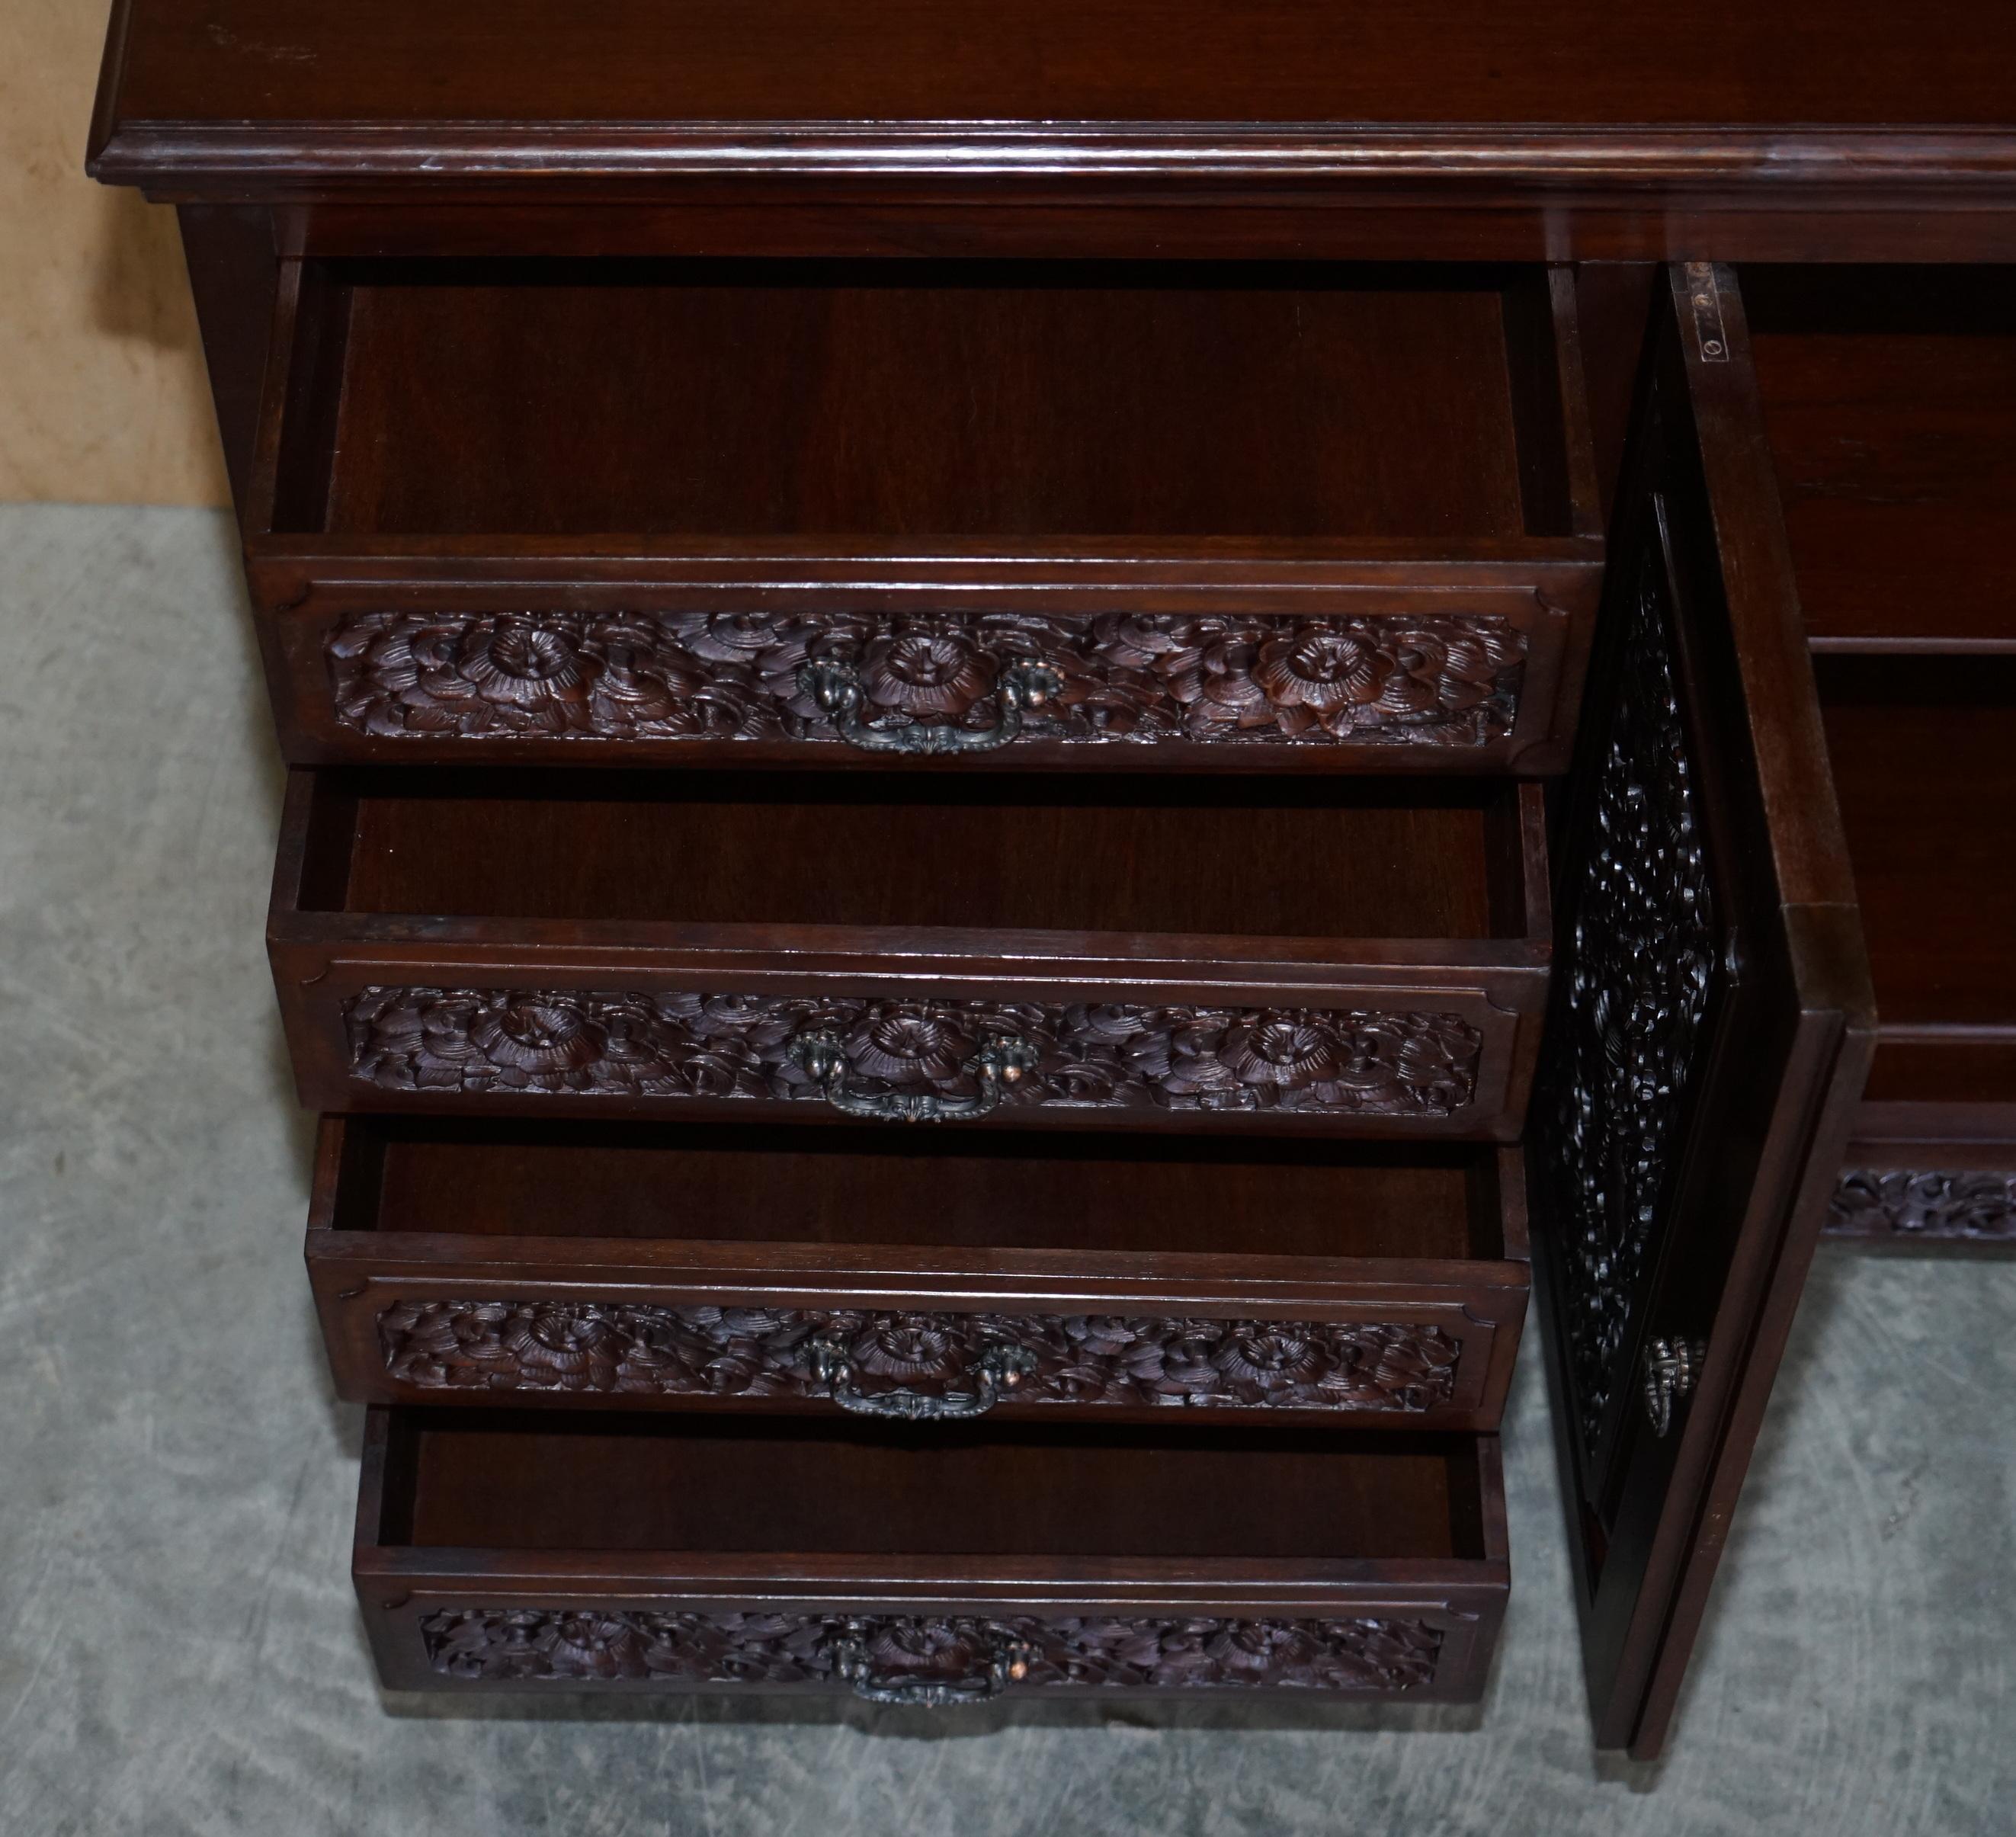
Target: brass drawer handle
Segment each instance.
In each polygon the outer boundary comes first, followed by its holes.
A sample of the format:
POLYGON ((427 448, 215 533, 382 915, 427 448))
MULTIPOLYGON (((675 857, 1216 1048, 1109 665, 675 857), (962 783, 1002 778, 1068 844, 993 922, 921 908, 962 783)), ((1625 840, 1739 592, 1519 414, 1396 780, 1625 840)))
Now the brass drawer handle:
POLYGON ((950 723, 913 722, 887 727, 873 727, 863 717, 865 697, 856 668, 848 662, 826 661, 808 663, 797 672, 797 685, 819 707, 844 740, 866 751, 938 756, 983 751, 1007 745, 1021 733, 1025 708, 1039 708, 1062 691, 1062 676, 1050 666, 1024 658, 1006 664, 1001 670, 993 693, 1000 708, 999 719, 992 728, 974 729, 950 723))
POLYGON ((844 1410, 861 1415, 914 1421, 959 1421, 978 1417, 988 1412, 1036 1367, 1035 1356, 1024 1348, 997 1343, 988 1346, 974 1365, 971 1390, 950 1390, 934 1396, 901 1387, 883 1392, 864 1392, 858 1388, 848 1345, 841 1335, 824 1335, 813 1341, 809 1349, 812 1375, 827 1388, 832 1400, 844 1410))
POLYGON ((1001 1033, 990 1036, 964 1067, 980 1083, 979 1093, 971 1097, 947 1097, 934 1092, 895 1091, 866 1094, 847 1088, 848 1066, 842 1036, 836 1028, 823 1027, 808 1029, 790 1042, 791 1059, 820 1086, 827 1100, 844 1114, 859 1119, 910 1122, 969 1120, 987 1115, 999 1105, 1007 1089, 1038 1065, 1040 1055, 1030 1043, 1017 1036, 1001 1033))
POLYGON ((985 1665, 957 1679, 930 1678, 877 1670, 866 1647, 867 1623, 851 1622, 848 1634, 833 1644, 837 1676, 850 1687, 856 1696, 870 1703, 913 1707, 946 1707, 986 1702, 1027 1676, 1036 1649, 1025 1642, 1003 1636, 988 1654, 985 1665))

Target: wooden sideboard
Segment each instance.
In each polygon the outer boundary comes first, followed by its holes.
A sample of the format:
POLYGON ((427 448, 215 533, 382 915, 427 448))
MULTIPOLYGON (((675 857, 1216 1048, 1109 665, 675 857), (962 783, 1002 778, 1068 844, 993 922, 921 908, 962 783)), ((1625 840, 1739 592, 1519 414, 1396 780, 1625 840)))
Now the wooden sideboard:
POLYGON ((268 935, 301 1100, 322 1114, 307 1256, 339 1392, 369 1407, 354 1566, 382 1677, 394 1688, 848 1691, 887 1702, 1283 1690, 1400 1701, 1481 1695, 1510 1582, 1497 1432, 1532 1287, 1550 1377, 1598 1745, 1659 1751, 1805 1276, 1823 1229, 1887 1245, 2006 1243, 2016 1231, 2016 22, 1984 5, 1603 5, 1065 4, 502 1, 121 0, 92 135, 92 171, 178 204, 289 786, 268 935))

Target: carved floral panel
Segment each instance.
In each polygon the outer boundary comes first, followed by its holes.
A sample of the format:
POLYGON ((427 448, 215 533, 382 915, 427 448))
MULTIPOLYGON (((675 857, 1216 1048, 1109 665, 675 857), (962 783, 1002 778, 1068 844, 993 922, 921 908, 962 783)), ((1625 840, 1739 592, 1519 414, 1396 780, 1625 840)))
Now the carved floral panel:
POLYGON ((423 1389, 813 1399, 832 1395, 812 1355, 815 1338, 837 1338, 861 1388, 941 1394, 965 1387, 990 1347, 1013 1347, 1030 1356, 1012 1394, 1019 1403, 1420 1412, 1448 1404, 1454 1392, 1462 1342, 1427 1324, 1294 1322, 1142 1317, 905 1313, 466 1299, 408 1300, 381 1311, 377 1326, 386 1372, 394 1381, 423 1389))
POLYGON ((1655 1225, 1667 1194, 1717 956, 1715 913, 1697 809, 1697 794, 1673 672, 1664 567, 1648 546, 1632 603, 1626 660, 1620 680, 1601 710, 1609 730, 1596 786, 1593 821, 1564 893, 1571 926, 1557 960, 1557 1000, 1533 1108, 1545 1177, 1552 1187, 1567 1300, 1562 1313, 1583 1430, 1593 1450, 1620 1384, 1638 1293, 1651 1265, 1655 1225))
POLYGON ((947 1002, 911 1003, 675 992, 553 991, 369 986, 344 1006, 352 1077, 387 1090, 819 1100, 823 1090, 791 1057, 791 1042, 807 1030, 833 1028, 843 1037, 850 1086, 865 1092, 927 1090, 968 1097, 980 1088, 968 1065, 989 1036, 1017 1035, 1037 1049, 1039 1065, 1006 1091, 1006 1104, 1447 1118, 1474 1101, 1481 1039, 1460 1015, 1420 1012, 947 1002))
POLYGON ((1849 1170, 1844 1172, 1833 1200, 1827 1229, 1843 1235, 1989 1242, 2016 1241, 2016 1172, 1849 1170))
POLYGON ((430 1665, 438 1675, 470 1683, 664 1681, 693 1684, 845 1685, 848 1661, 858 1654, 881 1680, 954 1687, 984 1677, 999 1652, 1014 1648, 1020 1667, 1013 1688, 1067 1686, 1174 1689, 1296 1688, 1384 1693, 1422 1689, 1434 1684, 1444 1633, 1422 1620, 1406 1619, 1001 1618, 681 1612, 533 1608, 445 1610, 427 1615, 419 1626, 430 1665))
POLYGON ((1445 614, 1280 618, 1119 614, 1072 620, 1023 614, 577 613, 542 610, 487 614, 383 611, 354 614, 332 630, 324 644, 333 708, 341 724, 379 738, 836 741, 836 731, 797 680, 808 662, 844 663, 859 672, 873 726, 948 722, 990 729, 1001 719, 994 693, 1003 668, 1017 659, 1046 663, 1059 674, 1063 692, 1024 719, 1028 737, 1085 744, 1174 740, 1476 747, 1506 739, 1516 722, 1528 648, 1526 636, 1501 617, 1445 614))

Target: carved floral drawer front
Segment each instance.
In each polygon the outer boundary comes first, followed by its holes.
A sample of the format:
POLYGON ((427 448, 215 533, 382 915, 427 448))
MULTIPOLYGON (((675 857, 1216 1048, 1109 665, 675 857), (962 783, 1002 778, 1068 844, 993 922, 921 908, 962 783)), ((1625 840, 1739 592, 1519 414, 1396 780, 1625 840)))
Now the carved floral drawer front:
POLYGON ((1445 1634, 1419 1619, 1054 1618, 668 1612, 596 1608, 481 1608, 434 1611, 417 1623, 429 1666, 442 1680, 473 1684, 531 1682, 834 1687, 880 1702, 944 1705, 982 1700, 1007 1691, 1060 1687, 1213 1690, 1280 1688, 1389 1694, 1427 1690, 1435 1684, 1445 1634))
POLYGON ((2010 1171, 1849 1169, 1842 1172, 1825 1227, 1831 1235, 1856 1238, 2016 1244, 2016 1153, 2011 1153, 2010 1171))
POLYGON ((1528 659, 1529 636, 1506 618, 1485 614, 1402 614, 1311 617, 1117 614, 1077 620, 1023 614, 588 613, 532 610, 488 614, 372 611, 350 615, 330 629, 322 644, 332 711, 338 726, 373 738, 420 741, 529 740, 578 744, 710 740, 848 742, 871 751, 958 751, 1036 740, 1086 746, 1180 741, 1204 744, 1475 749, 1508 740, 1518 719, 1528 659))
POLYGON ((1458 1014, 1419 1011, 887 1001, 693 992, 371 986, 344 1003, 351 1079, 388 1092, 830 1101, 849 1113, 927 1120, 976 1114, 998 1105, 1447 1118, 1475 1101, 1482 1036, 1458 1014))
POLYGON ((1451 1404, 1465 1342, 1426 1323, 1309 1322, 1107 1315, 1045 1316, 447 1299, 400 1300, 377 1314, 378 1343, 388 1378, 427 1392, 539 1392, 572 1395, 826 1400, 857 1414, 920 1419, 977 1417, 999 1403, 1418 1414, 1451 1404))

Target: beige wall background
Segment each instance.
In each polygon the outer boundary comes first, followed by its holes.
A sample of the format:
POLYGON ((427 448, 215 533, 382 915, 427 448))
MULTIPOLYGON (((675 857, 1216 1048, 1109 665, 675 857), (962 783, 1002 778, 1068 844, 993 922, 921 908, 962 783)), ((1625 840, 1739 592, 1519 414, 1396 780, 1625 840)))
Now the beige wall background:
POLYGON ((108 9, 103 0, 0 0, 0 499, 224 506, 229 498, 174 213, 128 190, 111 190, 87 179, 81 168, 108 9))

